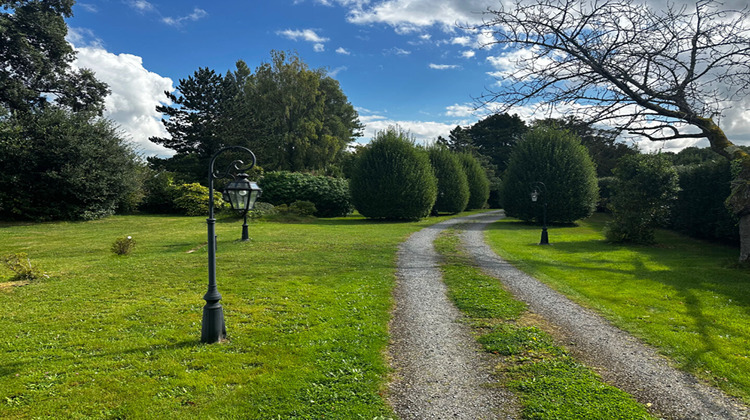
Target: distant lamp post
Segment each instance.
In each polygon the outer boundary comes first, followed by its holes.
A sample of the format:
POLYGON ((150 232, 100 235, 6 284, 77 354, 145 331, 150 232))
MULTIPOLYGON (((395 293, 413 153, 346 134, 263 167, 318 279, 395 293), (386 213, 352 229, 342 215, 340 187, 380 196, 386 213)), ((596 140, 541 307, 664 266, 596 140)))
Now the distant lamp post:
POLYGON ((209 216, 207 220, 208 230, 208 291, 203 297, 206 302, 203 311, 201 339, 202 343, 213 343, 221 341, 227 337, 222 305, 219 303, 222 297, 218 290, 216 282, 216 247, 217 239, 215 231, 214 204, 214 192, 213 183, 215 179, 226 178, 233 178, 225 190, 225 195, 235 211, 242 211, 245 216, 245 223, 243 227, 243 241, 247 236, 246 214, 253 206, 261 191, 255 183, 247 180, 248 175, 244 172, 255 166, 256 158, 252 151, 242 146, 230 146, 220 150, 212 156, 209 166, 209 216), (245 152, 251 156, 252 162, 244 168, 244 161, 236 160, 229 164, 223 173, 214 171, 214 165, 218 156, 228 150, 236 150, 245 152))
POLYGON ((542 229, 540 245, 549 245, 549 241, 548 237, 546 217, 547 217, 547 187, 543 182, 537 181, 532 183, 533 189, 530 195, 532 202, 537 202, 540 196, 542 197, 543 210, 542 229), (542 191, 539 190, 540 185, 542 187, 542 191))

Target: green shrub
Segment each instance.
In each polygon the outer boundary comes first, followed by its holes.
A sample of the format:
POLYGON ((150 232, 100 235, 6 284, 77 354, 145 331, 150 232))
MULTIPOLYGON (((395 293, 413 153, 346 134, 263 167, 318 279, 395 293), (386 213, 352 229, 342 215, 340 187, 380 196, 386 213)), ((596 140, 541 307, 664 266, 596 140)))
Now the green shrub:
POLYGON ((136 241, 130 236, 125 237, 117 238, 110 248, 112 252, 118 255, 128 255, 135 249, 136 241))
POLYGON ((615 242, 627 242, 647 244, 654 242, 654 231, 655 227, 666 222, 670 207, 676 197, 679 186, 677 173, 668 157, 661 154, 639 154, 624 156, 614 169, 615 179, 612 190, 610 205, 612 212, 612 221, 608 224, 605 234, 608 240, 615 242))
POLYGON ((551 222, 570 223, 590 216, 594 211, 598 198, 598 191, 596 173, 593 162, 587 150, 575 135, 567 131, 544 126, 540 126, 526 133, 514 149, 511 155, 507 171, 503 181, 503 201, 506 214, 526 221, 541 220, 543 208, 540 204, 531 201, 530 196, 534 182, 542 182, 547 186, 539 191, 547 196, 547 220, 551 222))
POLYGON ((268 215, 274 214, 277 211, 274 205, 264 202, 256 202, 252 210, 248 211, 248 217, 251 219, 258 219, 268 215))
POLYGON ((3 264, 10 270, 15 273, 14 280, 31 281, 44 277, 49 277, 36 267, 32 266, 30 259, 26 253, 13 253, 4 256, 2 259, 3 264))
POLYGON ((466 209, 480 209, 485 207, 489 198, 490 190, 490 185, 485 171, 475 157, 469 153, 462 153, 458 155, 467 178, 470 193, 466 209))
POLYGON ((266 173, 259 182, 259 186, 263 189, 263 200, 274 205, 284 204, 289 205, 297 201, 308 201, 314 203, 316 210, 315 217, 336 217, 345 216, 353 211, 347 181, 343 179, 307 174, 281 171, 266 173))
POLYGON ((737 217, 730 212, 725 205, 725 201, 730 194, 730 184, 732 177, 729 160, 721 158, 716 160, 694 165, 676 167, 679 179, 679 189, 676 202, 672 208, 670 219, 671 227, 694 237, 739 243, 739 232, 737 226, 737 217))
POLYGON ((90 220, 111 215, 124 203, 128 203, 135 199, 140 188, 139 164, 137 155, 128 142, 121 137, 113 123, 105 119, 95 119, 85 113, 71 113, 51 106, 29 113, 21 113, 8 117, 0 118, 0 219, 24 219, 38 221, 61 220, 90 220))
POLYGON ((174 173, 164 171, 158 172, 149 170, 143 184, 144 197, 139 207, 139 210, 150 213, 165 214, 180 212, 174 202, 177 188, 174 183, 174 173))
POLYGON ((428 216, 436 200, 437 194, 437 182, 426 153, 418 151, 406 133, 397 128, 391 127, 384 131, 378 132, 373 140, 361 153, 353 172, 350 182, 352 200, 356 209, 364 216, 370 218, 416 220, 428 216))
POLYGON ((313 216, 317 211, 316 207, 313 202, 307 201, 297 201, 288 206, 290 212, 297 215, 302 216, 313 216))
POLYGON ((468 204, 470 191, 467 176, 457 156, 447 148, 438 146, 434 146, 428 150, 430 161, 437 179, 438 191, 437 199, 433 208, 433 212, 458 213, 464 210, 468 204))
MULTIPOLYGON (((174 205, 181 213, 190 216, 196 216, 207 215, 209 210, 209 189, 197 183, 183 184, 177 187, 175 191, 174 205)), ((223 201, 218 193, 214 192, 214 206, 215 210, 221 209, 223 205, 223 201)))

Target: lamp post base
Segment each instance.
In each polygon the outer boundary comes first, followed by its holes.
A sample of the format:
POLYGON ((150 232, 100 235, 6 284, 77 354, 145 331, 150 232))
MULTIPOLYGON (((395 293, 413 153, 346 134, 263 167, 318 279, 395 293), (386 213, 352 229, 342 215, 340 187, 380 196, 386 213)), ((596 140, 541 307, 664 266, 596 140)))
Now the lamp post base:
POLYGON ((201 336, 201 342, 210 344, 225 340, 227 336, 222 305, 217 301, 210 302, 208 300, 203 309, 202 329, 201 336))
POLYGON ((549 242, 547 229, 545 226, 542 231, 541 238, 539 245, 549 245, 549 242))

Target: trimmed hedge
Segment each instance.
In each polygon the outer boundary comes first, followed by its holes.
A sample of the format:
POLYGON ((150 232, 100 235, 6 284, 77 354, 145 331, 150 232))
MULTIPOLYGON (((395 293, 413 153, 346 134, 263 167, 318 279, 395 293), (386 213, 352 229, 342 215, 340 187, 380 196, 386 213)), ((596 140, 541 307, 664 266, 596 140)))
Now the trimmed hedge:
POLYGON ((438 182, 438 195, 433 209, 433 213, 441 212, 450 213, 458 213, 463 211, 468 204, 470 191, 467 177, 457 156, 447 148, 438 146, 434 146, 428 150, 430 161, 438 182))
POLYGON ((336 217, 345 216, 352 212, 352 207, 348 183, 344 179, 308 174, 283 171, 265 173, 258 183, 262 190, 262 201, 275 205, 289 205, 298 201, 308 201, 314 204, 316 210, 314 216, 319 217, 336 217))
MULTIPOLYGON (((590 155, 577 136, 569 131, 542 126, 525 134, 512 153, 503 183, 503 203, 507 215, 527 221, 542 219, 543 207, 540 202, 531 202, 530 195, 534 182, 542 182, 546 185, 547 217, 548 222, 570 223, 590 216, 594 211, 598 198, 596 171, 590 155)), ((540 193, 546 194, 543 188, 540 193)))
POLYGON ((724 241, 739 244, 739 231, 737 225, 738 219, 725 207, 725 202, 730 194, 730 184, 732 178, 729 160, 721 159, 716 161, 711 161, 696 165, 682 166, 677 167, 680 188, 677 201, 672 208, 670 228, 684 232, 694 237, 724 241))
POLYGON ((490 184, 485 171, 476 158, 471 153, 462 153, 458 155, 467 178, 470 193, 468 202, 466 208, 467 210, 484 208, 489 198, 490 192, 490 184))
POLYGON ((377 133, 373 141, 364 149, 355 166, 350 183, 352 200, 356 209, 364 216, 370 218, 412 220, 417 220, 428 216, 437 198, 437 182, 426 152, 417 150, 409 139, 407 134, 393 127, 387 130, 377 133))

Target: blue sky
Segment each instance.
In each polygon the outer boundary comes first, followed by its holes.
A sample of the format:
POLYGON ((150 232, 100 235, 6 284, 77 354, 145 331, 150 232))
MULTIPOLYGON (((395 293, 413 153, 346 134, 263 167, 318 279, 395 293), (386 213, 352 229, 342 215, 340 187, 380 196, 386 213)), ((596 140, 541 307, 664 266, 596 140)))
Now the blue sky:
MULTIPOLYGON (((84 0, 74 6, 74 16, 68 20, 69 40, 78 52, 77 66, 91 68, 113 91, 107 102, 108 114, 146 155, 169 155, 170 151, 147 141, 148 136, 165 135, 154 106, 166 100, 163 90, 174 90, 179 79, 187 77, 200 67, 207 67, 222 73, 232 69, 238 59, 244 60, 252 69, 270 60, 270 50, 294 50, 312 68, 324 67, 336 79, 366 125, 365 136, 359 141, 366 142, 375 132, 395 123, 410 131, 419 140, 431 142, 439 135, 446 136, 454 126, 474 123, 483 116, 472 112, 473 99, 497 82, 492 73, 505 69, 512 52, 495 47, 479 47, 492 39, 490 35, 461 28, 481 22, 483 10, 500 5, 498 0, 309 0, 195 1, 157 0, 84 0)), ((737 133, 750 133, 750 118, 745 112, 734 119, 737 133)), ((658 146, 675 150, 693 143, 678 142, 658 146)), ((517 113, 527 120, 533 119, 530 109, 517 109, 517 113)))

